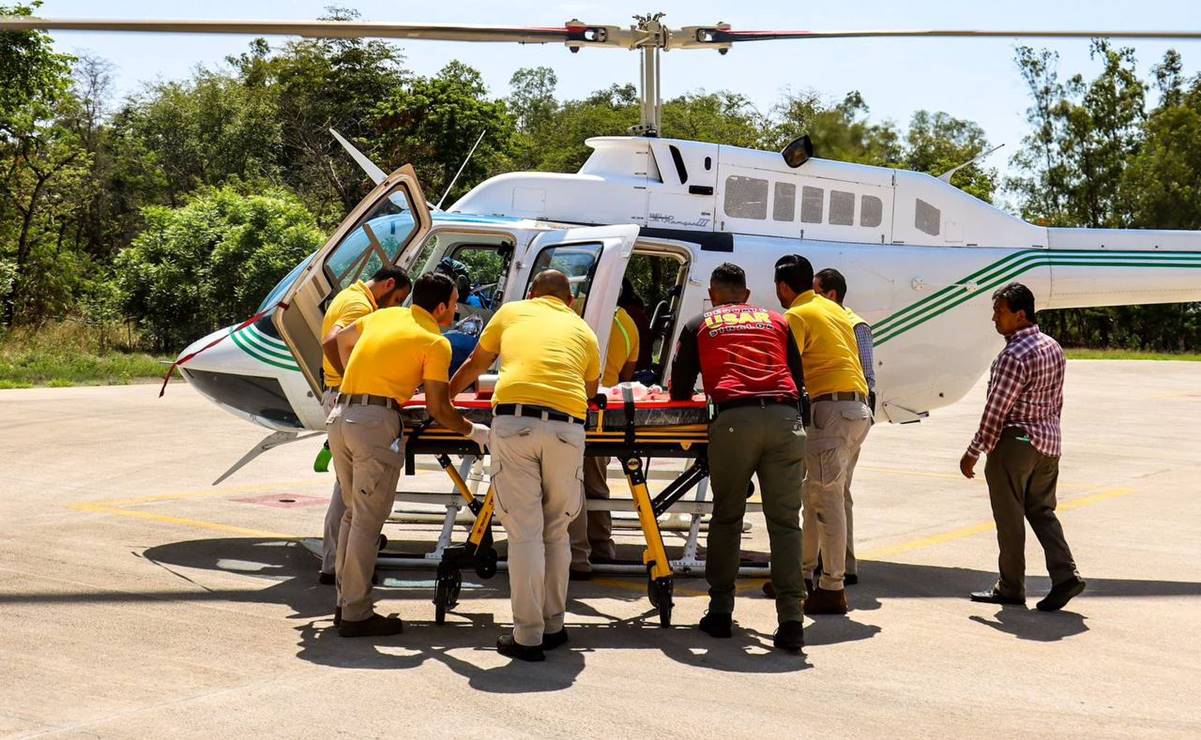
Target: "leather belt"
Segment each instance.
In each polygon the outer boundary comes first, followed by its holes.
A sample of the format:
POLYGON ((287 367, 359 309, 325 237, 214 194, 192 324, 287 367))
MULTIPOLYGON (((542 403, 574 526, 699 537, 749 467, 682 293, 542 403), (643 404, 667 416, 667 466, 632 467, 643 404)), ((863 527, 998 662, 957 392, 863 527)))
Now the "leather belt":
POLYGON ((812 399, 813 403, 827 401, 858 401, 864 403, 868 402, 866 396, 857 392, 835 392, 818 396, 812 399))
POLYGON ((797 399, 785 396, 766 396, 762 397, 748 397, 735 399, 714 405, 719 413, 733 409, 747 407, 753 407, 766 408, 770 406, 779 405, 788 406, 795 409, 798 405, 797 399))
POLYGON ((399 411, 402 405, 393 398, 368 394, 339 394, 336 404, 345 406, 352 405, 365 405, 380 406, 399 411))
POLYGON ((577 424, 584 424, 583 420, 566 413, 546 407, 527 404, 496 404, 493 410, 495 416, 518 416, 577 424))

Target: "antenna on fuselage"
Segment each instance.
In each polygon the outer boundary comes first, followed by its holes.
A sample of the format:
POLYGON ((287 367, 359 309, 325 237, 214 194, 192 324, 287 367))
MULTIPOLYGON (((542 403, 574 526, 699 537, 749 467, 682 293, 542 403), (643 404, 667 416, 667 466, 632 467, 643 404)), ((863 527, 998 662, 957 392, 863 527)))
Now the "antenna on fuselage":
POLYGON ((444 192, 441 198, 434 207, 435 210, 441 210, 441 206, 460 176, 487 132, 487 129, 483 129, 478 138, 444 192))
POLYGON ((335 130, 331 128, 329 130, 333 136, 374 183, 378 185, 385 180, 387 176, 385 172, 368 158, 335 130))
POLYGON ((941 180, 949 184, 954 174, 960 170, 977 161, 992 154, 1004 146, 1004 144, 1000 144, 991 149, 978 155, 938 176, 937 179, 941 180))

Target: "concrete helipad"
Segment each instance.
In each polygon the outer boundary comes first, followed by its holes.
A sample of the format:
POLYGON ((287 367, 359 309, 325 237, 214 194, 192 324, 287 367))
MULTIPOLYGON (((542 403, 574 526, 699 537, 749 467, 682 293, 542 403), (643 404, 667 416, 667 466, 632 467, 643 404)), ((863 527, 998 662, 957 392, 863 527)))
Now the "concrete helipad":
MULTIPOLYGON (((985 484, 960 478, 956 463, 977 421, 984 389, 917 426, 879 426, 870 434, 856 481, 856 519, 862 583, 850 590, 851 615, 807 621, 807 653, 797 657, 772 651, 773 606, 759 594, 760 579, 744 580, 735 616, 741 627, 732 641, 714 641, 692 628, 706 607, 703 579, 679 580, 674 629, 659 629, 639 578, 608 576, 571 587, 569 650, 554 652, 545 664, 511 664, 490 647, 510 618, 504 574, 486 582, 469 575, 462 603, 445 626, 433 625, 432 570, 390 572, 379 608, 406 618, 405 635, 375 641, 343 640, 330 628, 333 592, 315 583, 316 562, 296 539, 318 534, 332 477, 310 470, 320 439, 275 449, 216 488, 208 484, 265 434, 175 384, 161 400, 153 386, 0 391, 0 667, 0 734, 118 736, 664 737, 1201 735, 1201 394, 1201 363, 1070 362, 1060 494, 1062 521, 1090 589, 1059 615, 969 603, 966 592, 991 585, 996 555, 985 484)), ((1030 537, 1030 593, 1038 596, 1048 587, 1037 543, 1030 537)), ((428 526, 389 534, 408 548, 432 542, 436 530, 428 526)), ((767 552, 762 520, 754 517, 745 550, 767 552)), ((441 474, 427 472, 401 486, 443 487, 441 474)))

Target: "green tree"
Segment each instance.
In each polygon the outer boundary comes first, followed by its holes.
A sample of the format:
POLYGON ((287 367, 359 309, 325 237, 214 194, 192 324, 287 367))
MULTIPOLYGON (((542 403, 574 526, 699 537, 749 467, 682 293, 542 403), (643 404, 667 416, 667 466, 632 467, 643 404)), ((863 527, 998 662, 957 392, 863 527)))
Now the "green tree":
MULTIPOLYGON (((988 141, 982 128, 973 122, 953 117, 943 112, 932 113, 922 110, 913 115, 906 136, 901 165, 906 169, 939 175, 975 158, 987 151, 988 141)), ((986 202, 991 201, 997 185, 998 174, 973 162, 956 172, 951 179, 951 184, 986 202)))
POLYGON ((229 186, 200 192, 179 208, 152 206, 144 209, 145 230, 117 257, 115 268, 127 312, 139 318, 142 329, 160 351, 173 350, 217 328, 248 317, 275 283, 286 273, 320 245, 324 237, 312 215, 296 197, 283 189, 247 195, 229 186))

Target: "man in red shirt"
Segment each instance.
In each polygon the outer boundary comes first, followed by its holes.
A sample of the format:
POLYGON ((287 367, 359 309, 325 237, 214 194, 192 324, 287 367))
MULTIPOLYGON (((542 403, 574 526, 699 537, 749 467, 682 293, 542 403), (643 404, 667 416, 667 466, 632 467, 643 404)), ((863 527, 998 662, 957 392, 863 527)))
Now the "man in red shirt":
POLYGON ((1006 337, 1006 345, 992 365, 985 408, 979 428, 960 462, 961 473, 970 480, 980 454, 988 454, 985 472, 998 537, 1000 578, 990 591, 971 593, 971 600, 985 603, 1025 605, 1025 519, 1029 522, 1045 552, 1047 567, 1054 586, 1036 608, 1045 611, 1056 611, 1085 589, 1055 512, 1057 479, 1061 445, 1060 415, 1063 403, 1063 382, 1066 363, 1062 349, 1054 339, 1040 332, 1033 320, 1035 314, 1034 295, 1021 283, 1012 283, 994 293, 993 321, 997 331, 1006 337))
POLYGON ((775 591, 779 625, 773 643, 783 650, 798 651, 804 646, 802 618, 805 589, 801 566, 802 535, 799 518, 804 471, 805 431, 799 408, 801 382, 799 357, 785 319, 777 313, 748 303, 749 294, 743 269, 727 262, 713 271, 708 294, 714 307, 690 320, 681 332, 671 373, 671 398, 684 401, 692 396, 698 372, 717 412, 709 430, 709 458, 714 507, 709 527, 706 561, 710 606, 698 627, 712 637, 731 637, 735 582, 739 567, 742 524, 751 477, 757 473, 771 548, 771 576, 775 591))

